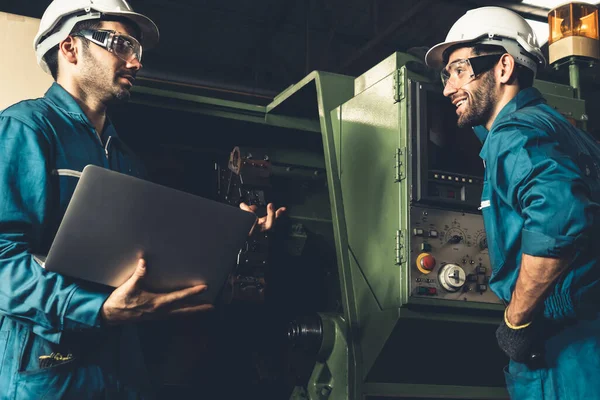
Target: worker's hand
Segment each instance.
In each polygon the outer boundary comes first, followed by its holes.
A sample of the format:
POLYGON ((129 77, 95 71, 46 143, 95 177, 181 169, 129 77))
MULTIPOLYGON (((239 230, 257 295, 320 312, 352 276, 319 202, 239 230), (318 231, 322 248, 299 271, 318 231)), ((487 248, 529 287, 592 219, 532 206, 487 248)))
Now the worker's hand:
POLYGON ((507 311, 505 311, 504 317, 502 322, 496 331, 496 336, 498 344, 502 351, 511 359, 517 362, 531 365, 537 363, 541 360, 543 344, 543 338, 540 334, 538 321, 534 321, 518 326, 512 325, 507 318, 507 311))
POLYGON ((144 279, 146 275, 146 265, 144 260, 140 259, 132 276, 124 283, 113 291, 106 300, 101 310, 101 316, 107 324, 115 324, 161 318, 176 314, 186 314, 210 310, 214 307, 209 304, 201 304, 198 299, 198 295, 208 289, 204 284, 168 293, 153 293, 144 289, 144 279))
MULTIPOLYGON (((276 221, 282 213, 286 211, 285 207, 278 208, 275 212, 272 202, 267 205, 267 215, 263 217, 259 217, 257 221, 250 231, 250 236, 256 228, 261 232, 272 230, 276 221)), ((240 206, 241 209, 248 212, 255 213, 257 209, 256 205, 249 206, 245 203, 241 203, 240 206)))

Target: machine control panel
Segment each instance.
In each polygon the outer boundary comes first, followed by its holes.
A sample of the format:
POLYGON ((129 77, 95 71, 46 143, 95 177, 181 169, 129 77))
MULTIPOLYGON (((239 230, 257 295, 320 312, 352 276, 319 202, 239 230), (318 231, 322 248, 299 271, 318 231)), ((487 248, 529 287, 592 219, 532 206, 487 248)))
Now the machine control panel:
POLYGON ((477 214, 459 212, 413 205, 411 209, 410 254, 410 282, 411 296, 449 300, 490 303, 502 303, 488 288, 491 270, 482 216, 477 214))

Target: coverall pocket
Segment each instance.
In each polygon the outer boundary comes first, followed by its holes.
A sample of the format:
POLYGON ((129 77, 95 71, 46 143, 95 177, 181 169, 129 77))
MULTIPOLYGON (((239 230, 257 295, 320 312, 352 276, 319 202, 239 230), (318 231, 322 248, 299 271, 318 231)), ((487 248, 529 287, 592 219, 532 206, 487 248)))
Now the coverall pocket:
POLYGON ((25 332, 26 337, 22 348, 18 373, 21 377, 49 374, 55 373, 70 368, 76 360, 75 356, 71 354, 67 347, 52 343, 36 335, 30 331, 25 332), (54 360, 42 362, 42 358, 47 358, 52 355, 54 360))
POLYGON ((36 371, 19 372, 15 384, 16 399, 56 400, 61 399, 61 400, 82 399, 85 392, 81 390, 82 382, 78 381, 74 362, 58 365, 58 366, 35 370, 36 371))
POLYGON ((512 400, 544 400, 543 386, 540 370, 524 370, 511 373, 508 366, 504 368, 505 378, 507 389, 512 400))
POLYGON ((70 399, 75 397, 69 396, 68 392, 70 387, 78 384, 75 380, 76 360, 74 357, 66 361, 44 364, 40 363, 40 356, 48 356, 52 354, 65 353, 64 346, 54 344, 36 335, 28 329, 24 333, 24 337, 19 363, 19 367, 15 382, 15 396, 19 399, 70 399))

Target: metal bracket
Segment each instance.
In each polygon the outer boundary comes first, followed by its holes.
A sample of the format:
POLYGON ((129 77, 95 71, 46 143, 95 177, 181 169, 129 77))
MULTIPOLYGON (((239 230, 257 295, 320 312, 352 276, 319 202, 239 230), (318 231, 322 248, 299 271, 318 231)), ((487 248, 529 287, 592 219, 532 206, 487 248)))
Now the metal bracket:
MULTIPOLYGON (((328 400, 349 399, 349 382, 348 378, 349 352, 349 343, 347 337, 347 323, 341 315, 326 313, 319 313, 322 323, 322 340, 313 371, 307 383, 307 389, 308 399, 312 400, 328 400)), ((291 400, 296 400, 307 399, 306 397, 300 397, 303 393, 298 393, 299 395, 292 394, 291 400)))
POLYGON ((395 250, 396 254, 395 260, 395 264, 399 266, 405 262, 404 255, 404 250, 407 246, 406 241, 406 236, 405 232, 401 230, 397 230, 396 233, 396 246, 395 250))
POLYGON ((395 161, 396 161, 395 166, 396 171, 395 180, 395 184, 405 179, 406 177, 407 152, 406 148, 399 148, 396 150, 395 161))
POLYGON ((394 74, 394 103, 398 103, 405 98, 405 90, 406 86, 405 81, 405 68, 401 68, 396 70, 394 74))

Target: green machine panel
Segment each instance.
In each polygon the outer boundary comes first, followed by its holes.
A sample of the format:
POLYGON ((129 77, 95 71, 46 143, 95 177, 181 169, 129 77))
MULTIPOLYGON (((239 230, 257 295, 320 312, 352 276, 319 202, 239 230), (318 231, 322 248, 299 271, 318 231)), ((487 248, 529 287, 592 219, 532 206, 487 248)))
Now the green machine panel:
POLYGON ((407 207, 399 204, 407 199, 406 184, 397 182, 396 157, 401 148, 406 148, 406 139, 400 135, 402 118, 400 103, 394 103, 394 76, 389 75, 373 87, 364 91, 340 107, 340 133, 339 146, 340 176, 348 236, 348 248, 351 260, 362 273, 369 284, 373 298, 381 309, 396 307, 402 302, 400 287, 402 271, 399 264, 404 261, 396 257, 401 227, 407 223, 407 207))
POLYGON ((425 77, 407 67, 405 61, 394 55, 357 80, 361 82, 372 82, 370 86, 361 85, 361 91, 332 112, 347 233, 349 268, 355 280, 354 287, 345 289, 355 298, 358 320, 356 337, 361 359, 357 379, 361 380, 360 391, 366 394, 394 395, 408 397, 444 388, 461 388, 461 396, 468 398, 479 388, 486 388, 488 399, 505 396, 502 368, 507 362, 495 344, 494 332, 502 307, 496 297, 484 287, 489 276, 489 261, 484 243, 483 222, 476 209, 471 213, 438 204, 421 204, 414 201, 413 188, 418 179, 413 160, 418 151, 418 115, 415 110, 417 103, 416 95, 410 90, 419 80, 427 82, 425 77), (467 283, 467 279, 481 281, 467 283))

